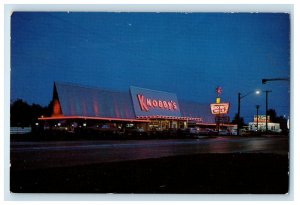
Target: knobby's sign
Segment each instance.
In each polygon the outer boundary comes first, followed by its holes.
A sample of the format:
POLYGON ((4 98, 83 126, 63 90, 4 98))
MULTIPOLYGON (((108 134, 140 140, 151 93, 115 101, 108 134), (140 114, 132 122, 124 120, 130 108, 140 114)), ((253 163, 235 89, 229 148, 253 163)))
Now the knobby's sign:
POLYGON ((229 110, 229 103, 220 103, 218 104, 210 104, 211 109, 211 113, 215 115, 222 114, 227 114, 229 110))
POLYGON ((135 115, 138 116, 166 116, 181 117, 180 107, 176 94, 168 92, 160 91, 131 86, 130 89, 131 97, 134 109, 135 115))
POLYGON ((173 110, 178 110, 176 102, 172 101, 173 100, 169 101, 157 99, 145 98, 144 95, 138 94, 137 97, 140 107, 141 110, 144 111, 149 111, 149 109, 158 109, 173 110))

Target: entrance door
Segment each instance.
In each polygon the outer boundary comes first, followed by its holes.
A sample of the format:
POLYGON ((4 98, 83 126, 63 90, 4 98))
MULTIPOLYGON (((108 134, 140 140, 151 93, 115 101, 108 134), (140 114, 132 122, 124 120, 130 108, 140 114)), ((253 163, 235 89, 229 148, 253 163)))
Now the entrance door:
POLYGON ((176 121, 172 121, 171 124, 171 128, 176 129, 178 128, 178 123, 176 121))

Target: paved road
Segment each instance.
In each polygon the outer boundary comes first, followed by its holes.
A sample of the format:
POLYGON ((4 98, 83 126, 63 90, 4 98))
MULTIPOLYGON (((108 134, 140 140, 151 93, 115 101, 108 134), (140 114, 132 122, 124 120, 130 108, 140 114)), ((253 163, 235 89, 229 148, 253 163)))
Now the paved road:
POLYGON ((140 140, 106 141, 57 141, 37 142, 19 141, 11 142, 11 168, 14 170, 25 170, 58 167, 63 167, 111 162, 133 160, 153 158, 159 158, 168 156, 185 155, 205 153, 253 153, 270 153, 287 154, 288 150, 288 137, 282 137, 218 137, 216 138, 199 139, 153 140, 140 140))

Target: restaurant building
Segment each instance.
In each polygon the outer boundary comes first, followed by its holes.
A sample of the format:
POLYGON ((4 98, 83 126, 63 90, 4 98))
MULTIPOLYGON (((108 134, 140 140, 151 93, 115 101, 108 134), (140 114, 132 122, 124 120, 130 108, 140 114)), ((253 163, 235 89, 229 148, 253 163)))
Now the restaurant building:
MULTIPOLYGON (((248 125, 249 131, 254 131, 265 132, 266 130, 266 115, 254 115, 254 117, 253 122, 249 122, 249 127, 248 125)), ((282 129, 280 127, 280 123, 277 123, 271 122, 269 114, 267 117, 267 121, 268 131, 269 131, 273 132, 278 133, 282 132, 282 129)))
POLYGON ((184 129, 190 126, 207 127, 215 127, 215 117, 211 112, 209 104, 204 104, 186 101, 177 99, 176 94, 168 92, 154 90, 131 86, 127 92, 114 91, 88 87, 71 84, 54 82, 52 102, 53 110, 52 116, 48 117, 40 117, 38 120, 44 129, 64 129, 71 132, 78 128, 87 128, 96 130, 107 129, 115 129, 116 132, 121 132, 127 128, 134 127, 139 130, 147 132, 154 131, 161 131, 173 129, 184 129))

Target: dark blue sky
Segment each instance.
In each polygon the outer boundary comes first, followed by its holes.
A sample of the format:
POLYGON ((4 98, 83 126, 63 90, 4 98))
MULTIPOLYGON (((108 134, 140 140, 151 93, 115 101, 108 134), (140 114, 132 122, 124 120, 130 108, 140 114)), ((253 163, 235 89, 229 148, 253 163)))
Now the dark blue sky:
MULTIPOLYGON (((290 20, 288 14, 278 13, 147 13, 90 13, 16 12, 11 16, 11 96, 12 100, 19 98, 23 99, 29 103, 48 104, 52 97, 53 82, 58 81, 75 83, 89 86, 116 90, 127 91, 130 85, 176 93, 178 98, 192 101, 208 103, 215 102, 215 88, 220 85, 223 91, 221 101, 231 102, 230 113, 231 118, 237 111, 237 92, 245 94, 252 90, 273 90, 269 95, 269 108, 275 109, 278 115, 289 115, 289 83, 284 81, 272 82, 262 85, 261 78, 267 78, 290 77, 290 20)), ((241 115, 247 121, 251 121, 256 112, 255 104, 261 105, 260 114, 265 113, 265 94, 258 96, 250 95, 241 100, 241 115)))

